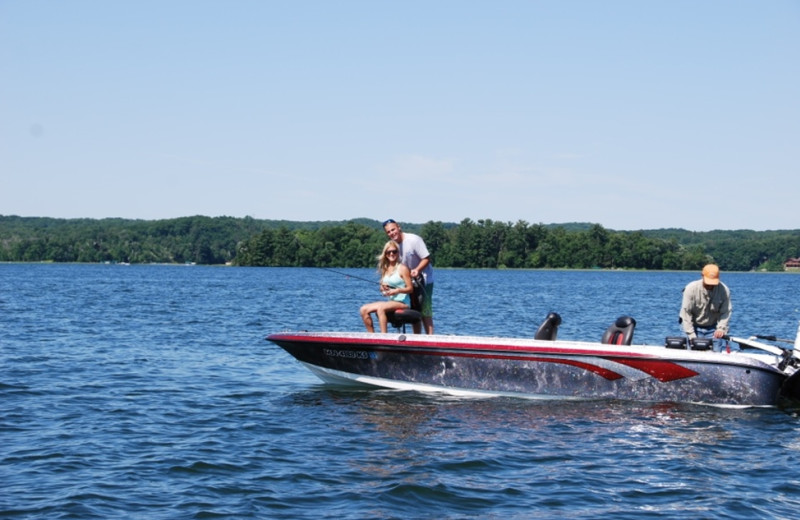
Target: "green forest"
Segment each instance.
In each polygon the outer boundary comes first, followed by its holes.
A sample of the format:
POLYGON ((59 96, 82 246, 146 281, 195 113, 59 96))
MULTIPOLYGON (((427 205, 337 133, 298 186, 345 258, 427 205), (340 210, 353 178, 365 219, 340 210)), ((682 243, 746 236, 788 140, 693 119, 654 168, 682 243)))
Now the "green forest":
MULTIPOLYGON (((161 263, 191 263, 213 265, 330 267, 372 267, 386 239, 380 222, 368 219, 304 222, 246 218, 196 216, 153 221, 120 219, 62 219, 0 215, 0 262, 161 263)), ((403 230, 421 235, 431 252, 435 266, 446 268, 532 268, 698 270, 707 262, 716 262, 726 271, 783 271, 786 259, 800 257, 800 230, 752 231, 748 230, 696 232, 679 229, 620 231, 589 223, 551 224, 465 219, 458 223, 428 222, 424 224, 403 223, 403 230)))

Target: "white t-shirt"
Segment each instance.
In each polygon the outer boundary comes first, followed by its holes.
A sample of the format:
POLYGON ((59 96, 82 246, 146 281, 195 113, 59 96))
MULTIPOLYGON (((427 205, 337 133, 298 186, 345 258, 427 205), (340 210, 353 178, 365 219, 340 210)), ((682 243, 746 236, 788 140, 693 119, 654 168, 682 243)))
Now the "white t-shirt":
MULTIPOLYGON (((428 258, 430 255, 424 242, 420 236, 411 233, 403 232, 403 241, 399 244, 400 248, 400 256, 401 262, 407 266, 411 270, 415 269, 423 259, 428 258)), ((432 265, 430 262, 422 272, 426 284, 433 284, 433 270, 432 265)))

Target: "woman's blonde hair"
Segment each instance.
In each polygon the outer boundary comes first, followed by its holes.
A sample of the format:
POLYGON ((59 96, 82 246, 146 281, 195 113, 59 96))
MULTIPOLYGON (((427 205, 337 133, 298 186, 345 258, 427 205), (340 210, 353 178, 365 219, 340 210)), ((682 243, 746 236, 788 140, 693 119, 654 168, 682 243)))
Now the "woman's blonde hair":
POLYGON ((399 245, 394 241, 390 239, 384 246, 381 254, 376 257, 378 263, 377 268, 379 274, 382 279, 389 267, 389 262, 386 255, 386 251, 393 248, 398 251, 397 259, 397 263, 400 263, 399 249, 399 245))

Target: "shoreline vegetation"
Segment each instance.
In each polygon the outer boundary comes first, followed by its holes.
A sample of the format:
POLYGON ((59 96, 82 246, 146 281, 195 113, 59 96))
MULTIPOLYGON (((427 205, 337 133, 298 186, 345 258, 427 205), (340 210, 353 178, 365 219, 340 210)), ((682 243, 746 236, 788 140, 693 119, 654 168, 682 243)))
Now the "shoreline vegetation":
MULTIPOLYGON (((0 262, 224 265, 290 267, 374 267, 375 256, 386 240, 380 221, 365 218, 342 221, 294 221, 245 218, 195 216, 151 221, 113 218, 103 219, 65 219, 0 215, 0 262)), ((593 223, 536 224, 464 219, 458 223, 428 222, 423 224, 403 223, 403 230, 421 235, 427 244, 437 268, 657 270, 698 270, 706 263, 715 262, 725 271, 790 271, 784 266, 789 259, 800 257, 800 230, 751 231, 743 230, 696 232, 680 229, 635 230, 611 230, 593 223)))

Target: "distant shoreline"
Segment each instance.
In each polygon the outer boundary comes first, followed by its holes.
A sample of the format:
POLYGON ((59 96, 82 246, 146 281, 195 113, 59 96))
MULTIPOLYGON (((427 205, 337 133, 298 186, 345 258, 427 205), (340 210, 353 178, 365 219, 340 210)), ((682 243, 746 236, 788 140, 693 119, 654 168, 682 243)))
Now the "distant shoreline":
MULTIPOLYGON (((239 266, 227 264, 148 263, 88 262, 22 261, 0 261, 0 265, 21 265, 88 266, 147 267, 185 267, 218 268, 267 269, 326 269, 330 266, 239 266)), ((695 273, 697 270, 651 269, 619 268, 513 268, 504 267, 490 268, 478 267, 474 268, 468 267, 437 267, 436 271, 476 271, 543 272, 583 272, 590 273, 594 272, 655 273, 695 273)), ((722 275, 729 274, 754 274, 779 275, 783 274, 800 275, 800 270, 794 269, 783 271, 752 270, 748 271, 724 271, 722 275)), ((332 266, 333 269, 343 269, 374 270, 374 267, 354 267, 332 266)))

